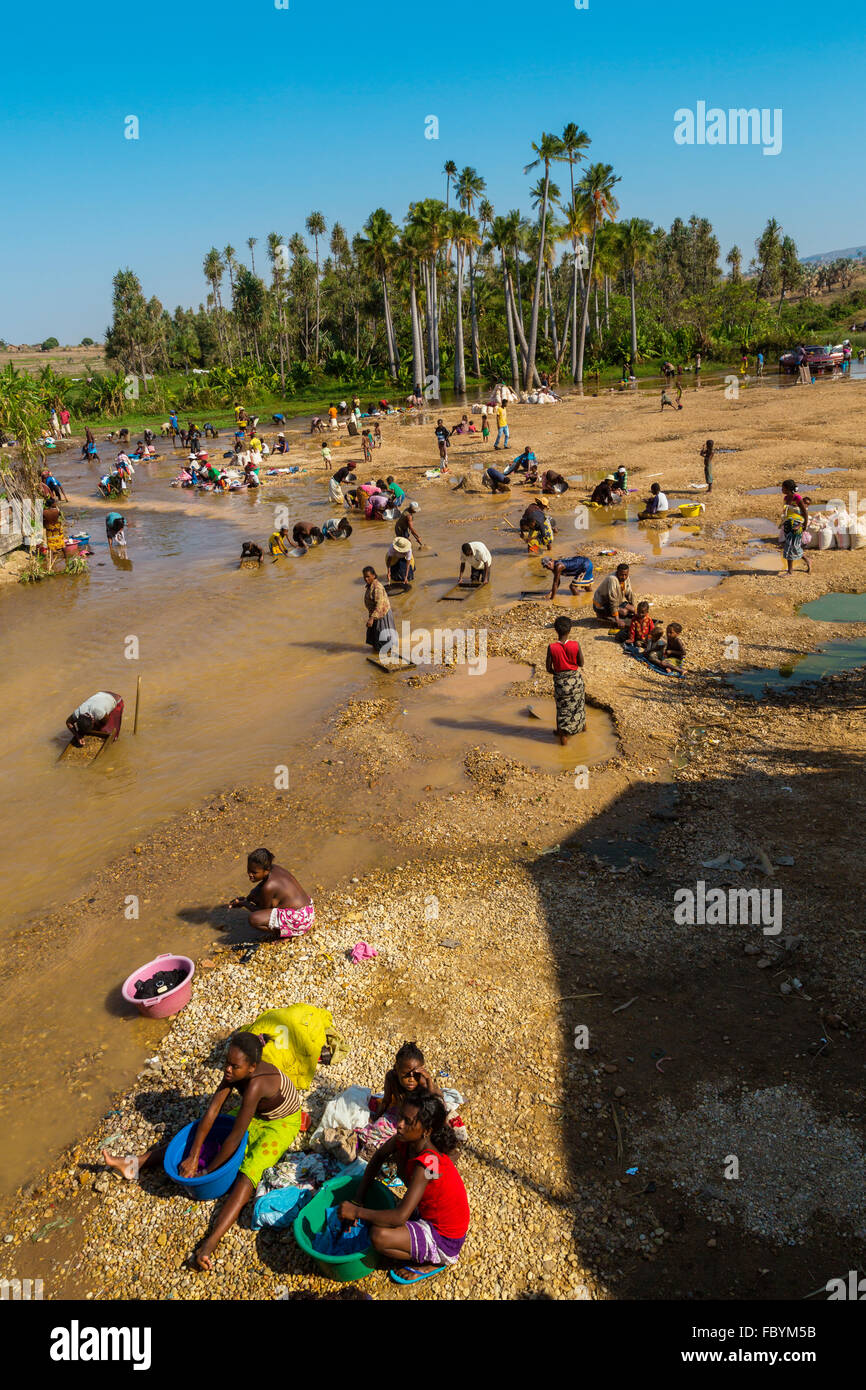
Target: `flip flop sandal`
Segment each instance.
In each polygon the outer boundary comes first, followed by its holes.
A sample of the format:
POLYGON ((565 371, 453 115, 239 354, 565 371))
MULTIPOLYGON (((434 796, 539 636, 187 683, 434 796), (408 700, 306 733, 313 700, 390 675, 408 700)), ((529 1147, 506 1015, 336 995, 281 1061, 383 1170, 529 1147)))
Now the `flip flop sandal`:
POLYGON ((414 1266, 408 1265, 400 1266, 418 1277, 407 1279, 403 1278, 397 1273, 395 1269, 390 1269, 390 1278, 394 1283, 402 1285, 412 1285, 434 1276, 443 1272, 446 1266, 438 1266, 428 1271, 423 1271, 414 1266))

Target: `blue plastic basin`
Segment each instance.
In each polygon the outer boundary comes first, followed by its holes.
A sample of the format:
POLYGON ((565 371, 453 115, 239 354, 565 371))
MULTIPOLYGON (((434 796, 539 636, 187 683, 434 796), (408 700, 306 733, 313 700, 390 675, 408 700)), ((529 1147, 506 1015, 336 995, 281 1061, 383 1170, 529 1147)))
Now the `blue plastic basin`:
MULTIPOLYGON (((179 1165, 189 1154, 194 1134, 199 1122, 195 1121, 189 1124, 176 1134, 169 1144, 164 1157, 164 1171, 189 1197, 199 1200, 212 1200, 225 1194, 234 1182, 245 1155, 248 1137, 246 1133, 232 1158, 226 1163, 212 1172, 189 1178, 182 1177, 179 1173, 179 1165)), ((208 1135, 221 1143, 227 1138, 235 1123, 235 1117, 219 1115, 208 1135)))

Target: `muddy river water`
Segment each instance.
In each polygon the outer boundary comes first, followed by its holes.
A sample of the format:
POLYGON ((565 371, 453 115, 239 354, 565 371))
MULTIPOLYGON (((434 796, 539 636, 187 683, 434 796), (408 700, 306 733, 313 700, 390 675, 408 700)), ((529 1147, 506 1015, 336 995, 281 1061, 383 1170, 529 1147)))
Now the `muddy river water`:
MULTIPOLYGON (((227 788, 272 782, 278 767, 299 768, 333 711, 350 697, 403 694, 405 731, 417 740, 422 758, 402 786, 412 796, 449 794, 463 786, 463 754, 481 744, 549 773, 606 759, 617 748, 612 726, 604 713, 590 709, 587 733, 563 750, 552 737, 553 700, 520 698, 508 688, 532 673, 527 666, 493 657, 473 677, 465 666, 426 689, 411 690, 405 674, 387 675, 365 660, 362 566, 371 562, 382 574, 391 525, 356 522, 350 541, 323 544, 300 559, 266 560, 257 572, 236 568, 242 540, 267 541, 278 505, 288 507, 290 520, 322 521, 335 513, 313 451, 294 447, 289 458, 310 470, 287 482, 222 497, 169 488, 179 455, 137 468, 130 499, 119 504, 127 519, 128 559, 112 556, 105 543, 104 515, 119 506, 96 496, 97 467, 78 462, 71 451, 53 460, 70 500, 65 510, 68 532, 90 531, 94 552, 86 575, 0 588, 3 653, 5 796, 0 809, 4 1022, 0 1053, 5 1088, 0 1100, 0 1191, 9 1191, 103 1110, 112 1090, 128 1081, 164 1026, 131 1015, 118 996, 127 973, 162 950, 199 957, 215 939, 212 906, 244 888, 243 855, 253 845, 225 845, 225 878, 217 883, 204 872, 156 888, 130 921, 119 891, 115 925, 89 920, 85 904, 65 913, 63 931, 33 969, 29 963, 26 923, 67 905, 110 862, 171 819, 227 788), (64 719, 80 701, 101 688, 125 698, 123 734, 90 768, 57 759, 67 741, 64 719), (142 688, 139 732, 131 732, 136 679, 142 688), (84 1055, 89 1059, 85 1081, 68 1082, 84 1055)), ((546 574, 503 523, 517 518, 523 500, 451 492, 444 481, 424 490, 416 525, 424 541, 414 592, 393 601, 398 627, 471 626, 474 612, 545 590, 546 574), (453 604, 439 601, 457 579, 460 543, 483 538, 493 552, 492 591, 453 604)), ((366 807, 345 805, 345 833, 322 837, 313 811, 295 826, 291 847, 274 846, 307 886, 322 885, 406 857, 357 819, 366 807)), ((622 510, 617 525, 594 523, 591 541, 640 551, 648 590, 663 591, 661 561, 696 553, 675 544, 691 534, 675 527, 668 537, 641 533, 622 510)), ((581 533, 568 533, 563 519, 557 550, 580 553, 581 533)), ((585 609, 587 600, 563 595, 563 608, 585 609)))

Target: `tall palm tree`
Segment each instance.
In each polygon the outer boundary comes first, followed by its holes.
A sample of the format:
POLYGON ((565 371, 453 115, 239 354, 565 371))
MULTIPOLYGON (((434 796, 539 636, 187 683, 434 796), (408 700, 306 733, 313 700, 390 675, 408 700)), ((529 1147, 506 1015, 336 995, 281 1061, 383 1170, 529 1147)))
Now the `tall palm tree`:
POLYGON ((576 194, 584 201, 591 228, 591 240, 589 258, 589 265, 580 324, 578 352, 575 381, 582 382, 586 334, 588 319, 590 290, 592 279, 598 230, 606 219, 614 219, 619 206, 612 190, 621 179, 614 175, 612 166, 602 163, 596 163, 588 167, 577 187, 576 194))
MULTIPOLYGON (((552 300, 550 288, 550 272, 552 268, 555 250, 555 240, 553 234, 553 220, 550 213, 550 205, 558 202, 561 195, 558 185, 550 181, 547 188, 548 210, 544 232, 544 248, 542 254, 544 266, 544 337, 547 342, 550 338, 550 324, 552 317, 552 300)), ((532 206, 538 211, 542 202, 544 194, 544 180, 540 178, 530 192, 532 206)), ((558 345, 554 321, 554 351, 558 358, 558 345)), ((538 247, 538 229, 533 229, 535 236, 535 246, 538 247)))
POLYGON ((213 294, 214 310, 217 326, 217 333, 221 351, 225 350, 222 319, 222 307, 220 293, 220 286, 224 271, 224 267, 221 255, 216 248, 212 247, 206 255, 203 262, 203 271, 205 278, 211 285, 213 294))
POLYGON ((520 375, 515 336, 513 297, 507 263, 507 252, 512 243, 513 225, 511 219, 500 216, 492 220, 488 245, 486 249, 499 251, 503 281, 506 323, 512 374, 512 384, 515 390, 519 390, 520 375))
POLYGON ((315 246, 316 281, 316 308, 315 331, 314 362, 318 366, 319 358, 320 318, 320 274, 319 251, 319 237, 325 234, 327 227, 324 215, 320 212, 314 211, 307 218, 305 224, 307 233, 314 238, 315 246))
POLYGON ((733 245, 726 256, 726 262, 731 268, 731 273, 730 278, 732 284, 737 284, 741 281, 742 254, 741 250, 737 245, 733 245))
POLYGON ((635 291, 637 270, 640 265, 650 260, 656 246, 656 240, 653 234, 652 224, 649 220, 635 217, 621 223, 617 229, 618 235, 618 243, 629 285, 631 320, 631 351, 632 365, 636 365, 638 352, 635 291))
POLYGON ((427 298, 428 358, 431 373, 439 380, 441 376, 438 287, 437 281, 438 263, 441 250, 448 240, 447 208, 441 200, 427 199, 409 205, 409 224, 416 226, 426 242, 427 250, 427 262, 425 267, 427 298))
MULTIPOLYGON (((455 209, 449 215, 449 236, 456 250, 456 298, 455 333, 454 390, 465 393, 466 385, 465 358, 462 303, 463 291, 464 265, 467 251, 481 242, 477 220, 467 212, 455 209)), ((480 367, 476 375, 480 375, 480 367)))
POLYGON ((403 231, 400 242, 401 252, 408 264, 410 291, 410 312, 413 352, 413 382, 424 386, 426 376, 421 315, 417 292, 420 271, 423 260, 427 253, 426 241, 420 229, 414 225, 407 225, 403 231))
MULTIPOLYGON (((585 151, 591 143, 591 137, 575 123, 573 122, 566 125, 560 138, 560 152, 557 158, 569 164, 571 198, 569 207, 573 210, 575 203, 575 193, 574 172, 575 164, 583 160, 585 151)), ((571 308, 572 338, 572 377, 576 379, 577 351, 578 334, 576 330, 578 309, 578 286, 582 284, 582 274, 578 252, 578 242, 582 240, 583 230, 579 230, 575 219, 568 219, 569 230, 572 247, 572 285, 571 308)))
POLYGON ((233 294, 234 286, 234 274, 236 262, 236 250, 231 244, 227 244, 223 251, 223 256, 225 264, 229 274, 230 282, 230 286, 233 294))
MULTIPOLYGON (((469 214, 474 214, 476 200, 480 199, 486 188, 486 181, 472 166, 464 166, 458 178, 455 190, 459 205, 463 211, 469 214)), ((470 241, 468 248, 470 295, 471 344, 473 375, 478 378, 481 374, 480 359, 480 345, 475 282, 475 269, 473 247, 476 243, 470 241)))
POLYGON ((548 194, 550 178, 550 163, 562 152, 560 137, 543 132, 540 141, 531 143, 537 158, 524 168, 525 174, 540 166, 544 168, 544 186, 539 223, 539 235, 535 282, 529 333, 527 359, 524 370, 524 386, 528 391, 534 380, 544 254, 544 247, 548 205, 548 194))
POLYGON ((253 236, 247 237, 247 245, 250 251, 251 257, 251 266, 253 275, 255 275, 254 247, 258 239, 253 236))
POLYGON ((270 232, 267 239, 268 255, 272 268, 272 280, 273 294, 276 306, 278 329, 277 336, 280 364, 280 373, 281 387, 285 389, 286 355, 284 288, 284 273, 281 255, 277 253, 283 244, 282 234, 270 232))
POLYGON ((455 161, 451 160, 447 160, 444 165, 443 172, 446 177, 446 211, 450 210, 450 189, 452 180, 456 179, 457 175, 457 167, 455 161))
POLYGON ((358 240, 359 249, 382 285, 389 372, 393 381, 397 379, 397 347, 392 318, 388 285, 388 276, 396 251, 396 241, 397 229, 389 213, 384 208, 377 208, 368 218, 363 229, 363 235, 358 240))

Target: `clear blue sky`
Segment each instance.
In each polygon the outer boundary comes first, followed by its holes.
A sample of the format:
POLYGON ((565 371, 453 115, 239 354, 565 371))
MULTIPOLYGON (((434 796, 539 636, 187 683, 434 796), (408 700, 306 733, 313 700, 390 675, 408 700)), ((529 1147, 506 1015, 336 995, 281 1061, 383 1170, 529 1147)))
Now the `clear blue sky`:
POLYGON ((371 209, 382 204, 401 222, 409 200, 445 193, 441 167, 448 158, 479 169, 496 210, 530 209, 524 165, 531 157, 530 142, 573 119, 593 137, 589 157, 614 165, 623 216, 642 215, 661 225, 694 212, 710 218, 725 251, 737 241, 747 262, 764 221, 774 215, 806 255, 866 241, 866 196, 860 110, 865 51, 855 10, 830 14, 802 0, 772 0, 760 6, 641 5, 632 0, 590 0, 586 11, 565 0, 528 8, 511 0, 413 5, 290 0, 286 11, 265 0, 119 4, 96 0, 78 9, 50 1, 7 9, 2 117, 4 212, 0 225, 0 335, 11 342, 100 338, 110 317, 110 279, 128 265, 169 310, 205 299, 200 261, 210 246, 231 243, 247 258, 246 237, 258 236, 262 266, 269 231, 292 235, 312 208, 356 232, 371 209), (674 111, 702 100, 709 106, 783 108, 783 149, 777 157, 763 156, 760 147, 677 146, 673 141, 674 111), (124 116, 139 116, 140 140, 124 139, 124 116), (439 117, 439 140, 424 139, 426 115, 439 117))

